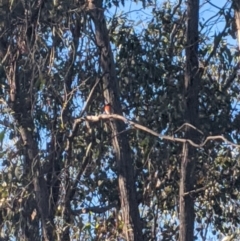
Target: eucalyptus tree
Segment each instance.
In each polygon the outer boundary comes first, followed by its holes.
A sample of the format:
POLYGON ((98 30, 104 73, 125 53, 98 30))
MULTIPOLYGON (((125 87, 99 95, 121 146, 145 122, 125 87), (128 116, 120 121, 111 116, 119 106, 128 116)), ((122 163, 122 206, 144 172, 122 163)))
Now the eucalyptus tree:
POLYGON ((141 2, 152 15, 138 25, 127 13, 108 16, 112 6, 118 9, 125 2, 95 1, 2 1, 0 6, 0 42, 1 120, 0 141, 2 166, 1 170, 0 201, 1 238, 23 240, 191 240, 196 236, 207 241, 208 232, 226 234, 232 228, 230 235, 235 232, 238 225, 239 172, 238 153, 230 143, 239 143, 239 126, 238 99, 237 51, 228 47, 226 38, 232 31, 233 9, 230 3, 219 9, 216 15, 224 20, 224 29, 210 37, 215 17, 205 20, 200 17, 198 25, 198 1, 189 0, 190 7, 180 1, 175 4, 168 1, 161 3, 141 2), (109 115, 103 114, 103 104, 111 104, 112 111, 109 115), (219 140, 230 141, 224 146, 219 140), (212 139, 205 143, 207 137, 212 139))

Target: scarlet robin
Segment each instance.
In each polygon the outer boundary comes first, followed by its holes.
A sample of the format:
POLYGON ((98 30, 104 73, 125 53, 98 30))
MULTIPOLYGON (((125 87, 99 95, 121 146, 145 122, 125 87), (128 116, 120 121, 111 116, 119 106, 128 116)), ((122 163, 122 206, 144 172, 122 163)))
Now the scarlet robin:
POLYGON ((105 113, 109 115, 109 114, 113 113, 112 112, 111 108, 112 110, 111 105, 110 103, 109 103, 105 105, 104 108, 105 113))

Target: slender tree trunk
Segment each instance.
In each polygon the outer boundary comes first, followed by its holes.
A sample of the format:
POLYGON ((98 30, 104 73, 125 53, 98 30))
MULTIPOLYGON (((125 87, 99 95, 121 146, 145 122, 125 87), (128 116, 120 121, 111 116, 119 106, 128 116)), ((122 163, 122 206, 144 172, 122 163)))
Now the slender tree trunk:
MULTIPOLYGON (((188 0, 187 5, 187 17, 188 15, 186 38, 186 58, 185 81, 185 91, 184 95, 185 99, 185 122, 189 123, 195 126, 199 125, 198 124, 198 103, 199 81, 198 58, 198 36, 199 4, 199 0, 188 0)), ((194 150, 189 144, 185 143, 183 146, 181 166, 180 193, 180 228, 179 241, 194 241, 194 223, 195 219, 194 206, 194 197, 190 194, 185 194, 193 189, 195 180, 194 179, 195 167, 196 159, 194 159, 194 150)), ((192 130, 188 128, 186 131, 186 138, 191 139, 195 141, 198 139, 196 131, 192 130)))
MULTIPOLYGON (((119 134, 126 129, 125 124, 119 121, 114 121, 110 121, 113 138, 113 145, 115 152, 118 169, 118 183, 120 195, 121 207, 123 216, 124 228, 124 233, 127 241, 132 241, 134 240, 139 241, 143 240, 142 235, 141 223, 140 218, 137 201, 134 177, 134 171, 131 158, 131 152, 128 140, 126 134, 119 134)), ((111 103, 114 113, 122 115, 121 107, 117 82, 115 68, 115 64, 113 59, 113 55, 111 50, 109 38, 101 0, 97 1, 89 1, 88 3, 89 13, 95 25, 95 32, 96 42, 100 52, 100 62, 103 72, 103 78, 102 83, 105 101, 111 103)))
MULTIPOLYGON (((25 164, 27 169, 27 173, 31 175, 28 176, 30 179, 33 175, 33 183, 34 191, 36 196, 36 200, 31 200, 36 202, 41 219, 43 238, 44 236, 44 241, 49 241, 53 240, 53 228, 54 226, 53 219, 50 218, 50 214, 49 195, 48 190, 44 176, 40 168, 39 163, 37 143, 35 141, 33 137, 33 133, 34 127, 33 122, 29 116, 31 108, 23 99, 26 95, 21 92, 20 88, 16 88, 16 92, 18 97, 16 97, 16 101, 10 103, 10 105, 15 114, 14 114, 17 125, 18 126, 22 141, 26 160, 25 164), (16 103, 20 103, 22 107, 21 107, 16 103)), ((36 233, 29 233, 29 235, 36 235, 36 233)), ((15 79, 16 82, 20 81, 19 79, 15 79)), ((38 240, 35 236, 34 240, 38 240)))
POLYGON ((31 207, 27 206, 25 211, 26 213, 33 212, 33 207, 37 207, 37 214, 41 219, 41 232, 39 232, 39 223, 33 221, 30 217, 25 217, 31 221, 27 221, 25 233, 24 235, 27 240, 40 240, 40 236, 42 235, 44 241, 50 241, 54 240, 54 228, 53 215, 50 203, 49 202, 49 190, 40 165, 40 160, 38 147, 38 143, 36 137, 36 133, 34 133, 34 123, 32 115, 32 105, 34 102, 34 91, 31 84, 35 82, 31 77, 31 70, 24 70, 17 64, 23 60, 19 49, 15 55, 11 55, 8 66, 6 69, 6 73, 10 88, 10 97, 8 102, 13 114, 13 116, 21 138, 21 152, 25 157, 25 162, 24 164, 26 176, 28 192, 32 194, 32 186, 34 190, 34 194, 31 199, 32 203, 31 207), (35 223, 36 227, 32 227, 35 223))

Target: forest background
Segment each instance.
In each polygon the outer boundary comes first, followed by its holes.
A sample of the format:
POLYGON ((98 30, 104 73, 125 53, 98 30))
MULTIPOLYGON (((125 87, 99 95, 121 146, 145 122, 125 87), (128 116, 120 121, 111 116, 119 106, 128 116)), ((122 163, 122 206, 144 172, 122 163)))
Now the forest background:
POLYGON ((227 1, 221 5, 213 1, 190 0, 186 1, 142 1, 137 3, 112 0, 26 1, 0 0, 0 103, 1 112, 0 123, 0 153, 1 167, 0 190, 0 240, 65 240, 125 240, 129 241, 156 240, 202 241, 215 240, 228 235, 228 241, 239 238, 240 208, 240 184, 239 133, 240 129, 239 98, 239 50, 237 44, 240 28, 240 7, 238 1, 227 1), (104 104, 111 104, 111 115, 103 113, 104 104))

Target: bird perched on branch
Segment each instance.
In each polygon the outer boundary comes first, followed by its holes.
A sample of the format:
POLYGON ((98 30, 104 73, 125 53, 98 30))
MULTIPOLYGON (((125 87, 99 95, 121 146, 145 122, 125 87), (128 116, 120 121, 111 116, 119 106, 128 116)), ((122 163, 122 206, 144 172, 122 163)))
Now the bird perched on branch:
POLYGON ((109 103, 105 105, 104 108, 104 112, 108 115, 112 114, 112 108, 110 103, 109 103))

